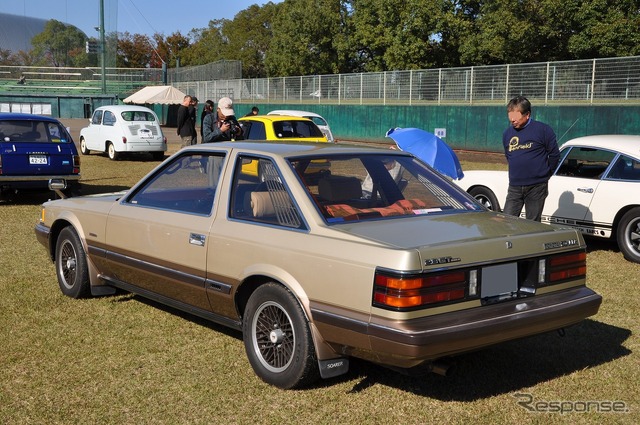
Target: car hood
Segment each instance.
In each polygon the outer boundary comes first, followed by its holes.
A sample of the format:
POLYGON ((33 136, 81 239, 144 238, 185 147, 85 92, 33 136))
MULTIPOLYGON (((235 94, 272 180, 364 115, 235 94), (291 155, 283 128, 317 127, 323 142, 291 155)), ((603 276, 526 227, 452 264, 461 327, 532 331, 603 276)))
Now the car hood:
POLYGON ((340 225, 340 230, 378 243, 400 249, 416 249, 421 253, 423 260, 437 258, 462 258, 463 262, 472 263, 493 261, 497 259, 530 255, 547 246, 551 249, 566 246, 584 246, 583 238, 574 230, 552 226, 493 212, 470 212, 468 213, 378 221, 340 225))
POLYGON ((115 202, 127 193, 126 191, 117 192, 96 194, 73 197, 69 198, 52 200, 44 203, 44 206, 48 208, 58 208, 62 210, 69 209, 80 209, 90 211, 99 211, 108 212, 114 202, 115 202))

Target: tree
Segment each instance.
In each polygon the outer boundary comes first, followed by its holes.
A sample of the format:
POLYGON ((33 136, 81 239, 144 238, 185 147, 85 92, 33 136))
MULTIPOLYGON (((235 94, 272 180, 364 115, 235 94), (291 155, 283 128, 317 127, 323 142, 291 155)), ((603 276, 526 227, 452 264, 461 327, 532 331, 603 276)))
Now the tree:
POLYGON ((243 78, 254 78, 265 77, 267 73, 265 63, 266 54, 269 49, 271 40, 273 36, 272 24, 277 8, 274 3, 270 2, 261 7, 253 5, 237 14, 233 20, 225 20, 221 22, 220 35, 225 42, 219 45, 223 59, 243 61, 243 78))
POLYGON ((328 74, 343 72, 348 72, 348 67, 350 55, 347 49, 350 44, 346 41, 348 36, 345 32, 345 18, 349 13, 351 2, 342 0, 289 0, 276 5, 276 15, 273 22, 273 37, 266 55, 265 60, 268 75, 286 76, 295 75, 328 74))
POLYGON ((150 66, 154 55, 154 47, 146 35, 136 34, 131 34, 127 32, 119 34, 117 45, 117 66, 127 68, 141 68, 150 66))
POLYGON ((580 8, 576 12, 576 26, 567 44, 567 48, 573 58, 580 59, 631 56, 640 55, 640 2, 636 0, 589 0, 583 2, 580 8))
POLYGON ((223 19, 221 20, 210 20, 208 28, 200 29, 194 29, 189 33, 190 37, 194 42, 186 49, 182 52, 181 63, 185 65, 202 65, 218 61, 223 59, 227 43, 222 34, 222 27, 227 20, 223 19))
POLYGON ((74 66, 75 56, 85 54, 85 47, 86 35, 76 27, 71 25, 67 25, 59 21, 53 19, 46 22, 43 32, 32 38, 31 42, 34 56, 38 57, 40 64, 47 66, 53 66, 57 67, 68 66, 74 66))
POLYGON ((183 35, 178 31, 173 33, 165 38, 163 35, 158 33, 154 34, 153 38, 156 45, 156 51, 158 56, 156 64, 152 62, 153 67, 160 67, 161 62, 160 58, 166 62, 169 67, 175 67, 179 57, 181 61, 181 66, 187 65, 191 65, 188 61, 182 62, 182 57, 183 53, 188 51, 190 44, 189 38, 183 35))

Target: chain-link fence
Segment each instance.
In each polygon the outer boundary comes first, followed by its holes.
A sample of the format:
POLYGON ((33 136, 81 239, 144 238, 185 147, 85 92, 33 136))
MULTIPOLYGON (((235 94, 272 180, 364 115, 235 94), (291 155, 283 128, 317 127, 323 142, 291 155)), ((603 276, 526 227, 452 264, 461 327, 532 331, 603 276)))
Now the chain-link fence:
MULTIPOLYGON (((128 82, 133 87, 154 84, 163 84, 164 79, 177 88, 200 99, 218 99, 226 95, 238 102, 256 103, 387 104, 464 104, 505 103, 514 95, 524 95, 539 104, 577 103, 596 104, 640 102, 640 57, 629 57, 587 60, 402 71, 247 79, 241 79, 241 63, 237 61, 221 61, 201 66, 170 69, 164 77, 162 69, 136 68, 106 68, 106 81, 128 82)), ((23 75, 28 79, 53 80, 100 81, 101 68, 85 68, 0 66, 0 79, 16 80, 23 75)))
POLYGON ((168 84, 175 84, 181 82, 186 82, 207 81, 223 79, 227 80, 232 79, 238 79, 242 77, 242 61, 224 61, 219 61, 203 65, 186 67, 174 68, 168 70, 168 84))
MULTIPOLYGON (((73 81, 101 81, 102 72, 100 67, 87 67, 83 68, 71 67, 50 67, 28 66, 0 66, 0 79, 17 79, 23 75, 29 80, 73 81)), ((129 82, 139 82, 143 84, 152 83, 162 84, 162 70, 155 68, 117 68, 107 67, 105 70, 106 81, 129 82)))
POLYGON ((640 57, 617 58, 537 63, 422 70, 267 78, 259 79, 223 79, 204 81, 198 78, 190 81, 173 82, 174 86, 201 99, 216 99, 227 95, 238 102, 267 103, 281 103, 368 104, 460 104, 506 103, 514 95, 524 95, 539 104, 566 103, 582 103, 591 104, 640 102, 640 57))

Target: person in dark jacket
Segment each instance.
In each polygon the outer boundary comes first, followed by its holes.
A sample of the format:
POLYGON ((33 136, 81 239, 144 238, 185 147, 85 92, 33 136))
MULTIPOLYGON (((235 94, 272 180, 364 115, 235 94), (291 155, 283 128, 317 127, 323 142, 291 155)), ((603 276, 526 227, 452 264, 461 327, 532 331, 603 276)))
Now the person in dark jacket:
POLYGON ((511 124, 503 133, 503 146, 509 169, 509 185, 504 210, 505 214, 519 216, 524 206, 527 219, 541 221, 545 200, 548 194, 548 181, 558 164, 560 155, 555 133, 549 125, 531 119, 531 104, 524 96, 517 96, 510 101, 507 106, 508 117, 511 124))
POLYGON ((206 100, 204 106, 200 119, 200 132, 201 140, 205 141, 204 140, 204 120, 207 115, 213 113, 214 109, 214 102, 211 100, 206 100))
POLYGON ((183 101, 177 112, 177 134, 181 139, 181 147, 190 146, 193 142, 195 135, 196 137, 195 124, 191 118, 189 108, 193 99, 190 95, 186 95, 183 99, 183 101))
POLYGON ((217 110, 214 112, 205 116, 203 123, 203 143, 207 143, 237 140, 242 140, 242 129, 239 125, 235 117, 235 112, 233 108, 233 101, 228 97, 224 97, 219 100, 217 110))
POLYGON ((192 145, 198 144, 197 143, 197 132, 196 128, 198 103, 199 103, 198 99, 194 96, 192 96, 191 101, 189 107, 189 116, 192 122, 193 128, 194 129, 193 134, 192 145))

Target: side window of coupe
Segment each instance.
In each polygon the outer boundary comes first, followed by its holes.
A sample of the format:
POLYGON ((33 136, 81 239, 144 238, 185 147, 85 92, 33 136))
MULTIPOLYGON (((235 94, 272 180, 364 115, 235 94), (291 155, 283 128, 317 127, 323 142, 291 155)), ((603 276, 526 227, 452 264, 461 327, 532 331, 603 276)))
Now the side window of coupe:
POLYGON ((128 198, 125 202, 132 205, 170 210, 180 212, 207 215, 211 213, 225 157, 221 154, 188 154, 176 158, 164 167, 128 198))
POLYGON ((240 156, 236 164, 231 194, 229 215, 234 218, 256 222, 300 229, 305 228, 300 214, 274 163, 268 159, 245 156, 240 156))
POLYGON ((608 179, 618 180, 635 181, 640 181, 640 162, 632 158, 625 156, 621 155, 611 168, 607 176, 608 179))
POLYGON ((609 166, 616 154, 612 152, 600 149, 590 148, 572 147, 570 151, 564 158, 556 174, 556 175, 561 176, 575 177, 591 179, 600 179, 609 166))

